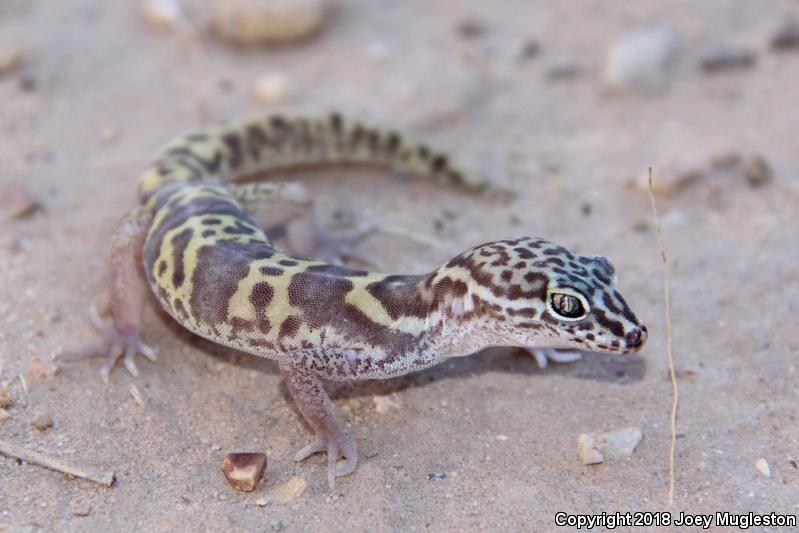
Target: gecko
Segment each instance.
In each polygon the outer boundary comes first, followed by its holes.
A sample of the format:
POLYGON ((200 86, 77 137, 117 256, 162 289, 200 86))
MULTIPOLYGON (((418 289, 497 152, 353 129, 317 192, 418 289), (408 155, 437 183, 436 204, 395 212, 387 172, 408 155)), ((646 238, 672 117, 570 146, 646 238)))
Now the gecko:
POLYGON ((322 382, 329 380, 387 379, 430 367, 448 358, 466 356, 492 346, 520 347, 554 357, 556 348, 629 354, 637 352, 647 340, 647 330, 618 291, 615 268, 606 257, 581 254, 541 238, 524 236, 484 243, 463 251, 430 273, 415 275, 391 274, 342 266, 340 256, 353 253, 353 240, 328 236, 315 218, 312 195, 303 183, 262 178, 284 171, 342 164, 376 166, 401 175, 422 176, 469 191, 484 192, 493 188, 490 179, 462 169, 447 156, 394 130, 377 129, 334 112, 317 116, 272 115, 232 121, 181 135, 159 151, 140 177, 137 206, 122 218, 111 241, 110 320, 91 310, 91 321, 104 340, 93 349, 106 358, 100 372, 105 382, 119 358, 131 374, 136 375, 135 355, 155 360, 155 351, 141 340, 142 314, 149 288, 166 312, 186 329, 215 343, 277 361, 285 383, 300 412, 315 433, 313 441, 294 455, 297 462, 319 452, 327 454, 327 483, 333 489, 337 477, 352 474, 359 460, 355 443, 342 429, 322 382), (285 228, 285 246, 278 246, 265 230, 277 224, 285 228))

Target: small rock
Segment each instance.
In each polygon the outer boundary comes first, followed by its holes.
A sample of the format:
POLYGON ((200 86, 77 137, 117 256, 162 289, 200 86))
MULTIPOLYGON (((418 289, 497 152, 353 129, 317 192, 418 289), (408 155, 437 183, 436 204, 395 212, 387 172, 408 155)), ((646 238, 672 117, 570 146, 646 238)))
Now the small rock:
POLYGON ((23 56, 21 51, 15 48, 2 46, 0 49, 0 77, 13 72, 23 63, 23 56))
POLYGON ((255 505, 261 507, 268 505, 268 500, 265 498, 259 498, 254 501, 254 503, 255 505))
POLYGON ((458 22, 456 26, 456 33, 461 37, 465 39, 472 39, 482 37, 486 32, 486 27, 484 23, 476 19, 468 18, 470 19, 464 19, 458 22))
POLYGON ((14 404, 14 400, 8 387, 0 387, 0 408, 9 408, 14 404))
POLYGON ((642 432, 640 428, 632 427, 598 434, 596 440, 605 458, 618 458, 631 455, 642 439, 642 432))
POLYGON ((433 472, 428 474, 428 480, 432 481, 435 480, 441 480, 446 478, 447 477, 446 473, 442 472, 433 472))
POLYGON ((37 412, 34 416, 32 423, 33 427, 39 431, 45 431, 53 427, 53 422, 52 417, 48 414, 44 412, 37 412))
POLYGON ((182 15, 180 7, 176 0, 143 0, 141 7, 141 11, 146 21, 156 27, 166 29, 172 29, 176 26, 182 15))
POLYGON ((307 487, 307 483, 305 479, 299 476, 294 476, 287 482, 276 488, 272 494, 275 499, 282 504, 287 503, 297 498, 303 494, 307 487))
POLYGON ((378 415, 384 415, 390 411, 398 409, 400 406, 395 400, 390 397, 386 396, 374 396, 373 399, 375 411, 378 415))
POLYGON ((39 209, 41 205, 24 185, 18 183, 14 183, 3 187, 0 198, 7 214, 12 218, 19 219, 27 217, 31 215, 39 209))
POLYGON ((755 467, 763 476, 767 477, 771 477, 771 472, 769 464, 765 458, 759 458, 755 463, 755 467))
MULTIPOLYGON (((687 166, 682 168, 676 167, 662 170, 658 169, 654 170, 653 175, 653 190, 655 195, 665 197, 672 197, 687 188, 705 179, 707 175, 705 169, 698 167, 687 166)), ((637 181, 638 186, 644 190, 648 190, 648 171, 640 175, 637 181)))
POLYGON ((270 521, 270 526, 273 531, 278 531, 276 532, 282 531, 285 527, 285 525, 283 521, 279 519, 275 519, 275 520, 270 521))
POLYGON ((663 26, 659 28, 639 30, 619 37, 608 47, 603 74, 603 80, 609 87, 646 92, 659 91, 665 89, 668 83, 668 68, 676 49, 676 35, 671 28, 663 26))
POLYGON ((594 464, 603 462, 607 459, 615 459, 631 455, 643 437, 641 429, 636 427, 631 427, 612 431, 602 432, 594 434, 581 434, 578 438, 578 452, 584 464, 594 464))
POLYGON ((790 20, 785 23, 776 33, 773 37, 770 43, 772 49, 778 51, 799 50, 799 25, 796 21, 790 20))
POLYGON ((331 11, 330 0, 215 0, 212 10, 212 25, 217 34, 227 40, 240 45, 252 45, 270 43, 288 43, 307 38, 318 32, 331 11))
POLYGON ((267 457, 265 453, 230 453, 225 456, 222 466, 223 473, 230 484, 234 489, 241 491, 250 492, 254 490, 260 481, 267 463, 267 457))
POLYGON ((39 381, 39 380, 52 378, 58 371, 58 367, 54 364, 46 362, 42 362, 38 357, 33 357, 30 362, 28 371, 30 376, 33 381, 39 381))
POLYGON ((769 165, 762 156, 757 155, 750 161, 746 167, 745 174, 745 178, 749 185, 753 187, 759 187, 765 185, 773 180, 773 171, 769 165))
POLYGON ((87 503, 82 503, 73 508, 73 516, 84 517, 89 516, 91 512, 91 506, 87 503))
POLYGON ((11 415, 6 409, 2 408, 0 408, 0 422, 8 419, 12 416, 11 415))
POLYGON ((636 232, 643 233, 649 231, 650 227, 649 221, 642 218, 638 218, 633 224, 632 229, 636 232))
POLYGON ((545 73, 545 78, 550 81, 570 81, 577 78, 583 74, 583 67, 578 61, 570 59, 562 59, 555 61, 548 66, 545 73))
POLYGON ((531 60, 540 54, 541 50, 541 46, 539 42, 534 39, 530 39, 523 44, 519 55, 519 59, 525 61, 531 60))
POLYGON ((268 105, 277 105, 285 103, 289 98, 293 85, 291 79, 288 75, 281 73, 269 73, 259 76, 255 83, 254 90, 256 98, 261 102, 268 105))
POLYGON ((604 459, 600 452, 596 448, 593 436, 586 434, 580 434, 578 438, 578 453, 584 465, 597 464, 602 463, 604 459))
POLYGON ((715 73, 730 70, 748 68, 754 65, 756 61, 756 56, 754 52, 744 49, 723 49, 713 52, 702 58, 701 63, 702 70, 707 73, 715 73))

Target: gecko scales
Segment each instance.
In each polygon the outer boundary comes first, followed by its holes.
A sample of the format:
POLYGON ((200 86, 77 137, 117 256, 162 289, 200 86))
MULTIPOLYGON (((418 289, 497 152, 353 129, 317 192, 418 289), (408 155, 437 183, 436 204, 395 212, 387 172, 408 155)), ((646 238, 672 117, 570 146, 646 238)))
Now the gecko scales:
POLYGON ((137 374, 133 359, 137 353, 155 360, 154 351, 140 340, 142 310, 148 286, 165 310, 185 328, 217 343, 277 361, 292 396, 316 435, 314 441, 295 455, 297 462, 317 452, 327 453, 328 483, 334 487, 336 477, 353 473, 357 463, 356 446, 339 425, 321 380, 357 380, 394 377, 434 365, 448 358, 469 355, 489 346, 515 346, 544 351, 561 348, 623 353, 635 353, 646 341, 647 331, 617 290, 614 266, 604 257, 582 255, 540 238, 522 237, 486 243, 464 251, 436 270, 422 275, 396 275, 348 268, 334 263, 338 256, 352 252, 352 241, 330 239, 314 220, 310 193, 301 183, 245 180, 241 177, 318 165, 341 164, 377 165, 398 173, 426 176, 473 191, 490 189, 489 181, 458 169, 446 156, 395 132, 376 129, 333 113, 317 117, 268 116, 223 124, 180 136, 159 152, 140 178, 139 205, 122 219, 111 244, 110 322, 92 312, 92 321, 105 340, 94 349, 107 357, 101 372, 105 380, 120 356, 131 373, 137 374), (278 248, 262 229, 279 224, 285 228, 287 253, 278 248))

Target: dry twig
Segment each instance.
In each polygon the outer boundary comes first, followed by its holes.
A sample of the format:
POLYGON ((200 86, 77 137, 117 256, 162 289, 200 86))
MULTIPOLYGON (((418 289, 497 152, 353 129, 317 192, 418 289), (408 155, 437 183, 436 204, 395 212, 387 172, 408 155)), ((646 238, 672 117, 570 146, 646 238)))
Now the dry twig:
POLYGON ((52 457, 0 440, 0 453, 12 458, 23 460, 29 463, 37 464, 46 468, 70 475, 76 477, 89 480, 110 487, 114 481, 114 473, 89 468, 85 468, 63 462, 52 457))
POLYGON ((661 228, 654 193, 652 168, 650 165, 649 172, 648 189, 656 231, 658 244, 663 265, 664 287, 664 302, 667 331, 667 355, 670 378, 672 386, 671 429, 671 437, 669 467, 669 482, 668 499, 669 505, 673 505, 674 493, 674 469, 676 442, 676 421, 678 402, 678 389, 673 359, 672 344, 672 329, 668 259, 664 247, 661 228))

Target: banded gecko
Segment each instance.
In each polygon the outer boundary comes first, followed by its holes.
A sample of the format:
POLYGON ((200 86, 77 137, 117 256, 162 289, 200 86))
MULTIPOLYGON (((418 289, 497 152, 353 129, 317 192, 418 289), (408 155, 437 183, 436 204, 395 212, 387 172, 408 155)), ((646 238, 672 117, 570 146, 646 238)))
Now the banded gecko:
POLYGON ((139 206, 123 218, 112 240, 110 322, 92 312, 92 321, 105 340, 93 349, 107 356, 101 373, 105 381, 120 356, 131 373, 137 375, 134 359, 137 352, 155 361, 155 353, 139 337, 147 285, 165 310, 185 328, 217 343, 277 361, 292 396, 315 434, 315 440, 295 455, 298 462, 318 452, 326 452, 328 484, 334 488, 336 477, 353 473, 357 462, 356 446, 340 427, 321 380, 359 380, 395 377, 434 365, 448 358, 468 355, 490 346, 516 346, 551 354, 556 347, 631 354, 646 342, 647 331, 617 290, 615 269, 607 258, 578 254, 541 238, 521 237, 485 243, 460 253, 438 269, 424 275, 398 275, 354 269, 313 257, 326 250, 332 258, 351 249, 352 242, 330 240, 313 220, 311 196, 302 184, 267 181, 243 181, 242 177, 315 165, 344 164, 377 165, 402 174, 425 175, 475 192, 490 189, 490 181, 458 169, 445 155, 410 141, 397 132, 378 130, 334 113, 316 118, 272 116, 228 123, 180 136, 165 147, 143 173, 139 187, 139 206), (275 246, 262 229, 280 222, 285 228, 288 254, 275 246))

